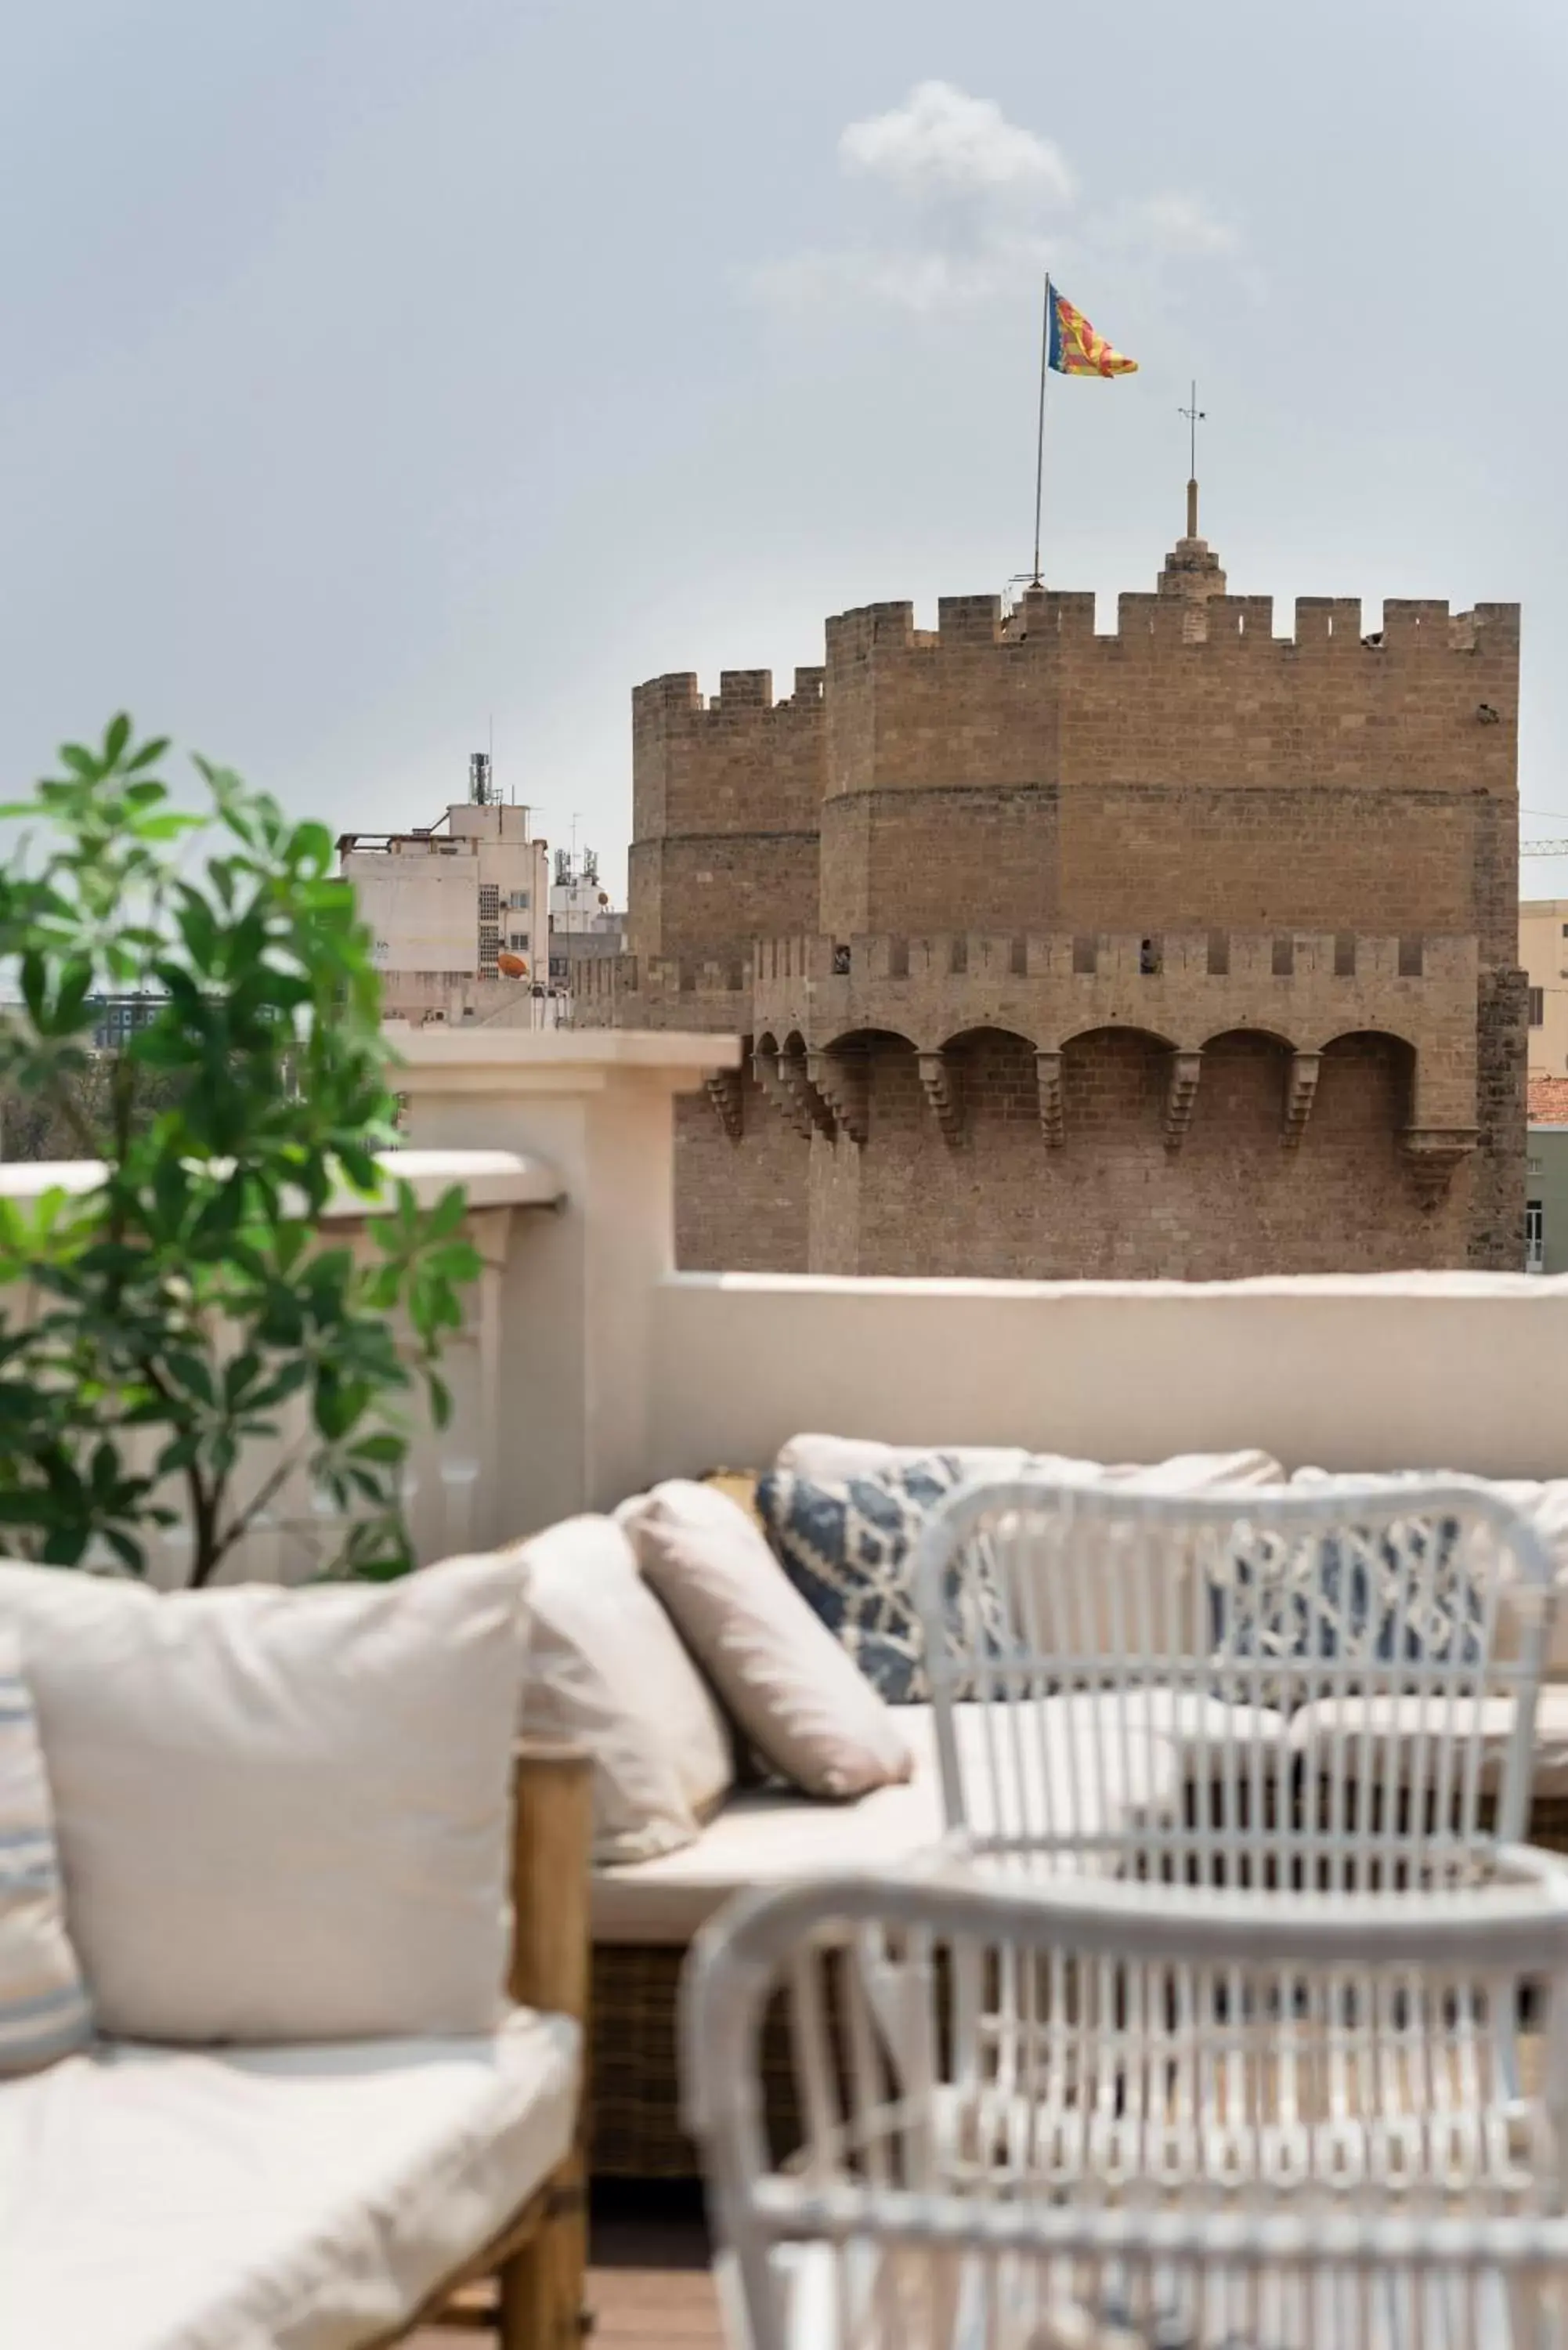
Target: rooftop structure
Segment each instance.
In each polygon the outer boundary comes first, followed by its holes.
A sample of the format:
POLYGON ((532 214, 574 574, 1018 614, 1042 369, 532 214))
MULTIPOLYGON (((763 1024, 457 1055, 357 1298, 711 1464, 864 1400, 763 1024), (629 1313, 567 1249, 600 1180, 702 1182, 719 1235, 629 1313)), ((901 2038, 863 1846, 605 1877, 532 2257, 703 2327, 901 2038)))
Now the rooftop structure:
POLYGON ((544 983, 548 956, 548 845, 531 835, 529 808, 495 802, 483 754, 468 802, 451 804, 433 826, 393 834, 345 833, 337 841, 340 872, 354 883, 365 920, 371 926, 388 1016, 413 1023, 457 1024, 495 1010, 518 983, 544 983))

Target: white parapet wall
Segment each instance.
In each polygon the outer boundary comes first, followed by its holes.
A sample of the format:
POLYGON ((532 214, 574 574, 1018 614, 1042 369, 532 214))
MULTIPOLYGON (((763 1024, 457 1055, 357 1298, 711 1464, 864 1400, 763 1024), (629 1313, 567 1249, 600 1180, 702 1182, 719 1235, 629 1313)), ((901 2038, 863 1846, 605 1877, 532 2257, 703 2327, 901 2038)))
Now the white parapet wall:
POLYGON ((1000 1282, 677 1274, 661 1284, 654 1323, 652 1471, 666 1475, 767 1462, 788 1435, 808 1427, 915 1444, 1004 1443, 1109 1461, 1154 1461, 1176 1452, 1262 1446, 1287 1466, 1378 1470, 1441 1466, 1488 1476, 1568 1476, 1568 1279, 1431 1272, 1368 1276, 1271 1278, 1226 1284, 1000 1282))
POLYGON ((556 1170, 563 1196, 559 1212, 514 1230, 501 1288, 498 1482, 491 1520, 507 1534, 524 1534, 578 1510, 607 1508, 654 1474, 659 1448, 653 1430, 657 1303, 673 1270, 673 1097, 700 1088, 706 1076, 740 1064, 739 1039, 676 1033, 542 1031, 428 1028, 398 1037, 409 1144, 431 1151, 489 1148, 543 1160, 556 1170))

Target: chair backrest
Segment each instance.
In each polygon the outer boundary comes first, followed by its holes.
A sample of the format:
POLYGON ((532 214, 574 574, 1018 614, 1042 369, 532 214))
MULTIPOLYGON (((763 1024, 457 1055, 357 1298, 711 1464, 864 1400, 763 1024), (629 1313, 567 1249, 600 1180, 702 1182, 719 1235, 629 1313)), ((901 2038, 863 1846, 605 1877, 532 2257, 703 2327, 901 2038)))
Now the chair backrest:
POLYGON ((1023 1867, 1128 1872, 1171 1880, 1356 1890, 1430 1885, 1486 1875, 1496 1846, 1526 1833, 1536 1698, 1555 1603, 1552 1560, 1528 1523, 1483 1486, 1460 1480, 1346 1480, 1329 1489, 1240 1488, 1198 1496, 1027 1479, 965 1487, 933 1515, 919 1547, 915 1575, 934 1702, 947 1825, 981 1850, 1023 1867))
POLYGON ((1137 1887, 1065 1878, 1017 1888, 971 1871, 839 1880, 742 1898, 700 1935, 682 1990, 687 2121, 702 2145, 725 2262, 733 2262, 753 2350, 1141 2350, 1232 2343, 1252 2350, 1512 2350, 1568 2343, 1568 1878, 1548 1866, 1529 1881, 1410 1898, 1202 1894, 1156 1905, 1137 1887), (950 1985, 962 1976, 1015 1985, 1007 2064, 956 2022, 950 1985), (763 2043, 780 2030, 780 2006, 801 2106, 797 2144, 770 2145, 763 2094, 763 2043), (1514 2074, 1521 2012, 1541 2038, 1522 2091, 1514 2074))

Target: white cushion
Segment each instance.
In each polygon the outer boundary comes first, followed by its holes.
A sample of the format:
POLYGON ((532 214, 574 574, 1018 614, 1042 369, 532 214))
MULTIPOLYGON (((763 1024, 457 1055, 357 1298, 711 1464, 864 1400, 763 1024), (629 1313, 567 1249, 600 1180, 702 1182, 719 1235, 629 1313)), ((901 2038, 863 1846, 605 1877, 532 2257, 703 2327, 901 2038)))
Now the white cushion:
POLYGON ((1492 1481, 1489 1490, 1521 1512, 1542 1539, 1552 1556, 1556 1571, 1556 1610, 1547 1653, 1546 1672, 1556 1679, 1568 1679, 1568 1480, 1541 1481, 1492 1481))
POLYGON ((0 2089, 0 2342, 25 2350, 348 2350, 398 2328, 438 2285, 495 2238, 564 2158, 572 2140, 578 2067, 577 2032, 568 2021, 517 2011, 484 2037, 179 2053, 119 2043, 0 2089))
POLYGON ((938 1451, 958 1462, 966 1479, 1004 1480, 1026 1473, 1059 1478, 1103 1477, 1143 1490, 1157 1482, 1180 1491, 1203 1492, 1223 1483, 1258 1484, 1283 1481, 1284 1468, 1272 1456, 1258 1450, 1175 1456, 1158 1463, 1102 1463, 1077 1457, 1030 1451, 1024 1448, 962 1446, 936 1442, 917 1446, 804 1432, 789 1440, 778 1452, 775 1468, 814 1481, 832 1481, 922 1460, 938 1451))
POLYGON ((785 1575, 753 1518, 712 1486, 670 1480, 617 1513, 633 1544, 643 1575, 664 1605, 732 1717, 771 1768, 808 1794, 840 1800, 909 1777, 914 1759, 895 1716, 785 1575))
POLYGON ((937 1451, 959 1461, 965 1476, 1004 1478, 1018 1474, 1028 1457, 1025 1448, 969 1447, 935 1443, 916 1446, 894 1444, 872 1439, 846 1438, 830 1434, 807 1432, 795 1435, 782 1447, 774 1464, 777 1470, 811 1480, 830 1482, 923 1459, 937 1451))
POLYGON ((55 2060, 85 2043, 92 2029, 86 1987, 66 1930, 52 1810, 36 1721, 15 1635, 0 1627, 0 2076, 17 2074, 55 2060))
POLYGON ((531 1734, 576 1742, 592 1755, 594 1767, 594 1858, 602 1861, 640 1860, 691 1844, 728 1791, 733 1777, 732 1743, 722 1713, 658 1599, 643 1581, 628 1534, 610 1518, 585 1516, 560 1523, 518 1547, 528 1571, 531 1635, 523 1722, 531 1734))
MULTIPOLYGON (((1500 1786, 1516 1712, 1511 1700, 1502 1696, 1474 1700, 1376 1695, 1321 1698, 1291 1716, 1289 1742, 1293 1753, 1314 1756, 1317 1769, 1326 1775, 1334 1763, 1336 1733, 1343 1733, 1346 1766, 1353 1778, 1367 1769, 1377 1783, 1387 1784, 1391 1771, 1398 1783, 1409 1780, 1420 1744, 1422 1775, 1429 1789, 1435 1782, 1437 1741, 1451 1737, 1457 1748, 1450 1779, 1456 1797, 1464 1783, 1472 1735, 1478 1742, 1478 1784, 1490 1794, 1500 1786)), ((1568 1687, 1548 1683, 1538 1693, 1532 1745, 1532 1792, 1538 1797, 1561 1798, 1568 1794, 1568 1687)))
POLYGON ((0 1565, 0 1624, 14 1627, 35 1698, 56 1808, 69 1927, 106 2033, 172 2042, 296 2040, 489 2030, 498 2012, 510 1939, 508 1796, 524 1665, 523 1580, 516 1564, 495 1557, 428 1570, 395 1584, 286 1590, 258 1586, 161 1596, 135 1585, 47 1568, 0 1565))
MULTIPOLYGON (((743 1790, 728 1804, 699 1840, 686 1850, 635 1866, 596 1870, 592 1889, 592 1933, 598 1943, 681 1945, 734 1894, 749 1887, 779 1884, 848 1870, 896 1868, 934 1849, 946 1833, 932 1707, 912 1704, 898 1710, 899 1724, 916 1753, 914 1775, 908 1783, 877 1789, 853 1804, 822 1804, 774 1790, 743 1790)), ((1208 1699, 1169 1697, 1168 1719, 1157 1690, 1147 1719, 1154 1736, 1130 1735, 1124 1750, 1119 1700, 1083 1693, 1044 1701, 1052 1749, 1064 1762, 1071 1742, 1080 1793, 1079 1826, 1085 1832, 1154 1814, 1174 1815, 1189 1766, 1203 1751, 1199 1729, 1212 1747, 1227 1729, 1272 1743, 1285 1736, 1283 1718, 1260 1710, 1231 1709, 1208 1699)), ((987 1754, 986 1707, 976 1704, 954 1709, 961 1755, 978 1766, 987 1754)), ((971 1814, 971 1825, 982 1830, 988 1824, 981 1806, 971 1814)))

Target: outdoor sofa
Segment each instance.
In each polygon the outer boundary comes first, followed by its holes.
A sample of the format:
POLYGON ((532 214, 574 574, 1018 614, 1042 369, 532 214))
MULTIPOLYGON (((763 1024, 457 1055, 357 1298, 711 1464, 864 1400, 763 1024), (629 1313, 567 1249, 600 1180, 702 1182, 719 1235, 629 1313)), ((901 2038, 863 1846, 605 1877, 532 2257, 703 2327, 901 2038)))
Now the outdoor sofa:
POLYGON ((586 1756, 517 1746, 525 1642, 524 1578, 511 1560, 454 1562, 398 1586, 286 1592, 261 1586, 171 1597, 57 1570, 0 1565, 0 2342, 34 2350, 365 2350, 399 2341, 476 2284, 506 2350, 566 2350, 582 2331, 585 2219, 579 2134, 591 1774, 586 1756))

